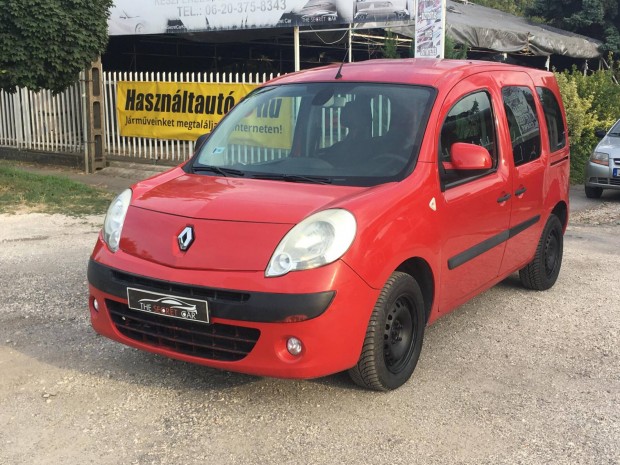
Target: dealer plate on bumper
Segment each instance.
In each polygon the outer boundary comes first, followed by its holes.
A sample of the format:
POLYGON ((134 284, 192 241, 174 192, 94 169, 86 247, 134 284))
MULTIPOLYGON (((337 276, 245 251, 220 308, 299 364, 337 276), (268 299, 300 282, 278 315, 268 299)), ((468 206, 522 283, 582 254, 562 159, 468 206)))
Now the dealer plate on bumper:
POLYGON ((173 318, 204 323, 209 323, 209 313, 207 301, 156 293, 133 288, 127 288, 128 308, 173 318))

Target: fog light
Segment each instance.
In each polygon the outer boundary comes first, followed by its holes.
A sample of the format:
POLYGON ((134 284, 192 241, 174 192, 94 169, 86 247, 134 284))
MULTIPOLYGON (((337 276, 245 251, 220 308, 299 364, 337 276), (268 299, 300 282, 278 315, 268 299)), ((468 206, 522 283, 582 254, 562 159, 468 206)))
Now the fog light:
POLYGON ((95 300, 94 298, 93 302, 93 306, 96 311, 99 311, 99 304, 96 298, 95 300))
POLYGON ((292 337, 288 339, 287 344, 287 349, 290 354, 294 356, 298 356, 302 351, 303 348, 300 340, 294 337, 292 337))

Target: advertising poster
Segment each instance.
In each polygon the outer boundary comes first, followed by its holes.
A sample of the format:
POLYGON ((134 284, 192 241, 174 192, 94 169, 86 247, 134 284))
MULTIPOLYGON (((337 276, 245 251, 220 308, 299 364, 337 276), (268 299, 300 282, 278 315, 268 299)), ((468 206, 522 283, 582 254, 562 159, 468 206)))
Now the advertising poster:
MULTIPOLYGON (((153 82, 124 82, 117 83, 117 111, 121 136, 166 139, 194 140, 200 135, 211 132, 227 112, 246 95, 254 89, 256 85, 244 84, 153 82)), ((250 126, 248 130, 254 130, 250 126)))
POLYGON ((261 147, 290 149, 293 137, 293 129, 295 126, 295 117, 293 109, 293 98, 274 98, 254 112, 246 116, 236 126, 229 139, 230 144, 237 144, 252 147, 261 147))
POLYGON ((244 29, 302 26, 329 25, 370 22, 390 24, 408 22, 412 17, 414 0, 222 0, 116 0, 109 18, 109 35, 159 34, 244 29))
POLYGON ((444 54, 444 34, 445 22, 446 0, 418 0, 415 27, 415 57, 420 58, 443 58, 444 54))

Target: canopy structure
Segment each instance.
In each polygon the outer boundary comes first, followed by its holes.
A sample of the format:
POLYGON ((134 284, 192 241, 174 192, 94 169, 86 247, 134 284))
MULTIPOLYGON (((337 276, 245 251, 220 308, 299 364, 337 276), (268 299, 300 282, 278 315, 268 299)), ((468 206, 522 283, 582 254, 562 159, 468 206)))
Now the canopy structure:
MULTIPOLYGON (((332 5, 347 5, 351 13, 339 15, 348 23, 328 23, 302 27, 300 44, 299 33, 295 34, 293 26, 258 29, 186 30, 165 26, 163 31, 150 29, 145 17, 137 17, 124 10, 117 18, 117 35, 112 35, 103 61, 106 69, 120 71, 147 71, 186 72, 191 71, 284 73, 292 71, 301 63, 301 68, 309 68, 326 63, 341 62, 345 56, 354 61, 382 57, 386 39, 384 31, 393 31, 402 57, 407 55, 415 36, 413 0, 398 0, 407 5, 411 20, 389 17, 389 21, 379 22, 374 16, 363 22, 355 22, 352 5, 378 3, 373 1, 355 2, 351 0, 327 0, 332 5), (122 33, 120 26, 124 23, 127 33, 122 33)), ((599 42, 593 39, 543 25, 493 9, 462 1, 447 0, 446 34, 456 42, 464 44, 470 49, 468 56, 474 59, 508 60, 526 66, 565 69, 574 65, 587 66, 587 60, 600 58, 599 42), (497 53, 511 56, 498 57, 497 53)), ((195 9, 200 5, 229 5, 224 0, 117 0, 116 3, 160 5, 191 3, 195 9)), ((294 0, 298 4, 309 5, 320 4, 323 0, 294 0)), ((292 5, 292 1, 287 0, 286 5, 292 5)))
MULTIPOLYGON (((467 2, 458 2, 451 0, 447 0, 446 34, 455 41, 473 48, 485 49, 508 53, 519 53, 538 56, 560 55, 573 58, 589 59, 601 57, 598 49, 600 42, 590 38, 541 24, 532 23, 526 19, 502 12, 498 10, 477 5, 467 2)), ((391 27, 392 31, 414 38, 414 26, 391 27)))

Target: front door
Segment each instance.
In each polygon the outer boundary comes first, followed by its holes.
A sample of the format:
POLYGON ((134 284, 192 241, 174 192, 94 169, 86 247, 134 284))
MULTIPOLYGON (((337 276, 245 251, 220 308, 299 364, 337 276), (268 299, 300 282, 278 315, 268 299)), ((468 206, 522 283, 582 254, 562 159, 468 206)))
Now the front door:
POLYGON ((499 149, 496 124, 497 107, 501 97, 492 82, 492 77, 477 74, 459 83, 451 92, 444 103, 445 111, 439 120, 439 168, 442 191, 437 203, 437 212, 441 215, 442 233, 441 284, 439 292, 439 312, 444 313, 461 304, 498 276, 506 242, 510 216, 512 182, 510 168, 499 149), (484 146, 488 150, 492 160, 492 168, 484 171, 456 170, 451 167, 450 146, 456 142, 462 142, 484 146))

